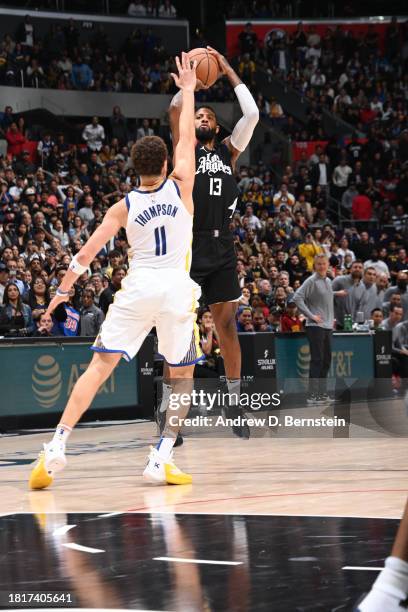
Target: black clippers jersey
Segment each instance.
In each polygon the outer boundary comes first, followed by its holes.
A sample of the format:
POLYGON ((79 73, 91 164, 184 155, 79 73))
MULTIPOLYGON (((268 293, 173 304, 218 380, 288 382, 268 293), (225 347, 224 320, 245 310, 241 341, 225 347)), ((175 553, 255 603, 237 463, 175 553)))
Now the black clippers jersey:
POLYGON ((211 230, 228 231, 229 223, 237 204, 238 190, 231 164, 231 154, 226 144, 217 144, 213 150, 208 149, 199 142, 196 146, 196 172, 193 193, 194 210, 193 231, 211 230))

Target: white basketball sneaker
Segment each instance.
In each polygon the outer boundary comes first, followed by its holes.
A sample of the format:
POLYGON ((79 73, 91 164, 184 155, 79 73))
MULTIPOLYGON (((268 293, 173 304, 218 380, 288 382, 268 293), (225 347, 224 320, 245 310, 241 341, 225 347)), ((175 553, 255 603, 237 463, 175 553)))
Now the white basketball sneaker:
POLYGON ((50 443, 44 444, 44 448, 39 454, 38 460, 31 473, 29 483, 30 489, 42 489, 51 485, 55 474, 63 470, 67 462, 65 455, 65 447, 64 443, 51 441, 50 443))
POLYGON ((154 484, 172 484, 179 485, 192 483, 192 476, 181 471, 173 462, 173 454, 172 452, 167 463, 160 457, 156 448, 152 447, 151 446, 146 467, 143 473, 144 480, 154 484))

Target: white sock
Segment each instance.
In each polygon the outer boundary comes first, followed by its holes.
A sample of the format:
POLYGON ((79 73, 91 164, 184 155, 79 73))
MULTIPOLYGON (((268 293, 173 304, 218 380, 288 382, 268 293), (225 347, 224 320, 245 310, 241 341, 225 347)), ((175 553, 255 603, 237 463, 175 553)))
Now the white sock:
POLYGON ((169 461, 170 457, 176 438, 170 437, 161 437, 156 447, 159 457, 164 461, 169 461))
POLYGON ((400 602, 406 600, 408 596, 408 563, 399 558, 390 556, 386 559, 385 566, 374 583, 370 592, 358 606, 358 610, 362 612, 392 612, 401 610, 400 602))
POLYGON ((69 436, 72 432, 72 428, 62 423, 59 423, 54 434, 52 441, 53 442, 61 443, 65 445, 69 436))
POLYGON ((230 396, 229 399, 229 405, 231 406, 235 406, 239 405, 240 391, 240 379, 228 379, 226 380, 227 384, 228 392, 230 396))
POLYGON ((168 407, 169 401, 170 396, 172 392, 172 386, 168 384, 163 382, 162 385, 162 397, 159 410, 161 413, 166 411, 168 407))

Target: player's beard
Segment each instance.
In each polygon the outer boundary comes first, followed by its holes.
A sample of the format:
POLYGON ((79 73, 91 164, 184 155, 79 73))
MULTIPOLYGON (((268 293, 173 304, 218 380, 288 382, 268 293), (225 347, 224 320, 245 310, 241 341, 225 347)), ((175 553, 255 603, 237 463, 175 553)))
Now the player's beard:
POLYGON ((206 144, 210 142, 214 139, 216 135, 216 131, 214 127, 214 129, 196 128, 196 132, 195 132, 197 140, 202 144, 206 144))

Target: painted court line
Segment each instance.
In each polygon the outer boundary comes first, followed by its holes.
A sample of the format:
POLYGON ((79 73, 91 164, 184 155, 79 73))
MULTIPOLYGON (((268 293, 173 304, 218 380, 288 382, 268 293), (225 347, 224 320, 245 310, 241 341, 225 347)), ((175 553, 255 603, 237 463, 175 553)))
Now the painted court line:
POLYGON ((210 564, 217 565, 227 565, 234 566, 243 564, 243 562, 224 561, 210 560, 197 559, 187 558, 163 557, 157 557, 152 559, 154 560, 171 562, 192 563, 210 564))
POLYGON ((93 548, 74 543, 63 543, 62 545, 73 550, 84 552, 93 553, 93 554, 106 552, 102 549, 93 548))
MULTIPOLYGON (((342 495, 347 494, 370 493, 401 492, 406 493, 406 489, 363 489, 341 490, 326 490, 312 491, 288 492, 254 495, 248 495, 232 497, 197 499, 180 502, 176 502, 170 505, 177 507, 198 504, 205 505, 203 504, 228 501, 228 502, 235 501, 249 500, 286 497, 330 495, 342 495)), ((150 511, 150 506, 142 506, 140 507, 128 509, 127 512, 138 512, 145 510, 150 511)))
POLYGON ((75 525, 64 525, 54 530, 52 534, 54 536, 60 536, 64 535, 70 530, 75 527, 76 527, 76 523, 75 525))
POLYGON ((381 571, 385 568, 381 567, 374 567, 356 566, 345 566, 341 568, 344 570, 364 571, 381 571))

